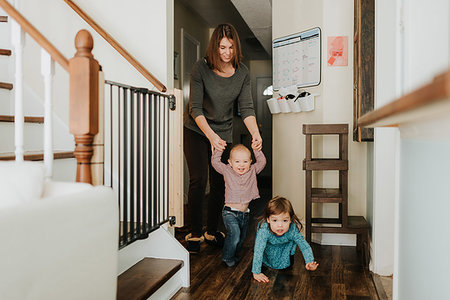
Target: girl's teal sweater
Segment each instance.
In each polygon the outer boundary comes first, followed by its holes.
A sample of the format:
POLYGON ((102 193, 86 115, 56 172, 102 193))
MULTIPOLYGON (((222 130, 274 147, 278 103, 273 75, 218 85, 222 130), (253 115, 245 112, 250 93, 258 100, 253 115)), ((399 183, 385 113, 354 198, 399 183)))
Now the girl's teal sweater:
POLYGON ((298 245, 304 257, 305 263, 309 263, 314 261, 314 257, 310 246, 298 229, 295 223, 291 222, 289 229, 286 233, 281 236, 277 236, 270 230, 267 222, 263 222, 259 227, 256 235, 253 260, 252 273, 258 274, 261 273, 261 267, 263 263, 267 266, 274 269, 283 269, 289 267, 290 263, 290 255, 294 255, 297 245, 298 245))

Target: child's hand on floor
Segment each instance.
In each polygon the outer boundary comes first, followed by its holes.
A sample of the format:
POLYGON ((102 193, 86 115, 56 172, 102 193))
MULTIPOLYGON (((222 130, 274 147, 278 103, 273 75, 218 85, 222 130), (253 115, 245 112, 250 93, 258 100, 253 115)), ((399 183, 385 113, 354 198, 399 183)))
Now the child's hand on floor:
POLYGON ((307 263, 305 267, 307 270, 312 271, 316 270, 319 264, 316 262, 310 262, 312 263, 307 263))
POLYGON ((269 282, 269 280, 267 276, 262 273, 257 274, 253 273, 253 276, 256 281, 265 283, 269 282))

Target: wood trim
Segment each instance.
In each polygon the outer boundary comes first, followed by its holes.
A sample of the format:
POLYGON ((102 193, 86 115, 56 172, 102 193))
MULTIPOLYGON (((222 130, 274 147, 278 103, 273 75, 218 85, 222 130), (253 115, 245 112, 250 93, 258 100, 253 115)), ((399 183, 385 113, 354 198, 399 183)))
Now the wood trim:
POLYGON ((7 56, 11 56, 12 53, 11 50, 7 49, 0 49, 0 55, 7 56))
POLYGON ((8 16, 0 16, 0 22, 8 22, 8 16))
POLYGON ((132 65, 148 80, 161 92, 166 92, 167 88, 143 66, 130 54, 110 35, 101 27, 77 5, 73 1, 69 0, 64 0, 81 18, 85 21, 100 35, 120 54, 132 65))
POLYGON ((10 83, 0 82, 0 88, 3 89, 12 90, 13 88, 13 84, 10 83))
MULTIPOLYGON (((35 152, 28 152, 24 153, 24 160, 29 161, 41 161, 44 159, 44 155, 43 151, 37 151, 35 152)), ((75 158, 74 153, 73 151, 65 151, 59 150, 61 151, 54 151, 53 154, 53 159, 64 159, 75 158)), ((12 152, 8 152, 4 153, 0 153, 0 161, 8 161, 15 160, 15 154, 12 152)))
POLYGON ((176 220, 175 226, 180 227, 184 226, 184 164, 183 141, 183 111, 184 107, 183 102, 183 92, 178 89, 174 89, 172 94, 175 96, 176 105, 174 110, 169 110, 169 216, 175 216, 176 220))
POLYGON ((422 108, 431 104, 449 102, 450 100, 450 69, 448 71, 435 77, 432 82, 394 101, 359 118, 358 121, 359 126, 366 127, 398 126, 398 122, 394 121, 388 121, 385 119, 397 116, 401 114, 410 112, 417 109, 422 108))
POLYGON ((0 7, 2 7, 4 11, 18 23, 24 31, 30 35, 38 44, 50 54, 53 59, 57 62, 68 72, 69 66, 69 62, 41 33, 24 17, 12 6, 5 0, 0 0, 0 7))
MULTIPOLYGON (((34 116, 25 116, 24 118, 24 122, 27 123, 44 123, 44 117, 34 116)), ((1 115, 0 116, 0 122, 14 122, 15 120, 15 116, 1 115)))

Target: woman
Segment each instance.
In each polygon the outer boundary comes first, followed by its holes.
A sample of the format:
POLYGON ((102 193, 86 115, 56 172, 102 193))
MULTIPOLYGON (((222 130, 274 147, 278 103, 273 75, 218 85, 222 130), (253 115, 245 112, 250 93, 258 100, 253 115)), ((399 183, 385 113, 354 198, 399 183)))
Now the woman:
POLYGON ((184 149, 190 176, 188 199, 191 227, 191 232, 186 237, 188 250, 192 252, 199 252, 200 244, 205 238, 208 243, 222 246, 225 234, 217 231, 218 220, 224 203, 224 178, 211 167, 211 149, 214 148, 224 152, 222 159, 226 162, 231 146, 226 146, 232 143, 233 104, 237 100, 244 123, 252 136, 252 147, 258 150, 262 149, 262 141, 256 121, 250 89, 250 82, 248 68, 241 62, 242 57, 239 37, 234 27, 229 24, 220 24, 214 31, 208 46, 206 57, 195 64, 191 73, 189 103, 184 115, 184 149), (202 205, 205 193, 208 173, 210 180, 210 196, 207 214, 207 231, 202 235, 202 205))

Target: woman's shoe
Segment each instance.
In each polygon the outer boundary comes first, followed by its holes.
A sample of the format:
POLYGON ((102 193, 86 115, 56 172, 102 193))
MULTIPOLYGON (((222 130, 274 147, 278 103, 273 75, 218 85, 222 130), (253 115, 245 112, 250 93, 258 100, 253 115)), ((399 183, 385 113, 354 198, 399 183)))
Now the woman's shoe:
POLYGON ((203 235, 206 242, 207 243, 214 246, 221 248, 223 247, 225 236, 225 234, 221 232, 216 232, 213 234, 212 235, 207 232, 206 231, 203 235))
POLYGON ((198 253, 200 250, 200 243, 204 241, 204 237, 203 236, 195 237, 192 236, 192 233, 190 233, 184 237, 187 242, 187 246, 186 249, 191 253, 198 253))

